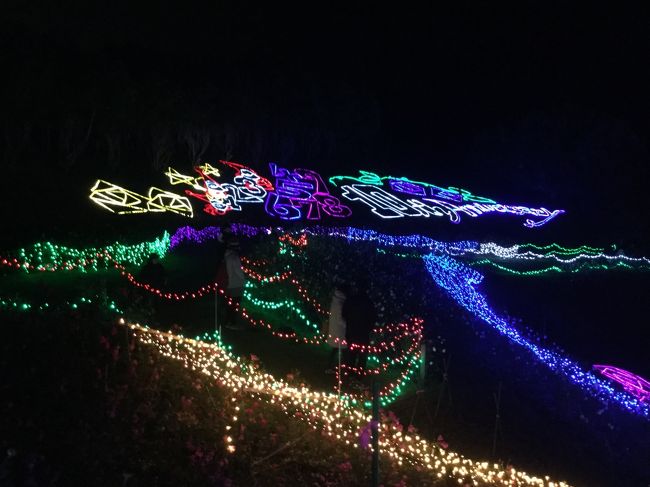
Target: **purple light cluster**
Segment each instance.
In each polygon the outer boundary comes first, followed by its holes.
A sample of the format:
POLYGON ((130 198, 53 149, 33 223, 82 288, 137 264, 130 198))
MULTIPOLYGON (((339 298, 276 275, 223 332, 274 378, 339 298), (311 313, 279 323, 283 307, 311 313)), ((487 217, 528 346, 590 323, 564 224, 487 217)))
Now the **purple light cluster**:
POLYGON ((539 360, 552 370, 568 379, 589 394, 603 402, 612 401, 629 411, 650 419, 650 405, 644 403, 628 393, 618 391, 610 384, 600 379, 590 372, 584 371, 577 363, 555 351, 537 345, 525 337, 516 329, 491 309, 484 295, 475 288, 483 281, 483 275, 477 271, 446 255, 429 254, 424 256, 425 266, 435 282, 449 293, 454 300, 467 310, 494 328, 515 343, 529 350, 539 360))
POLYGON ((317 172, 306 169, 296 169, 290 171, 273 163, 269 163, 272 175, 275 179, 274 190, 269 192, 265 202, 265 210, 270 216, 277 217, 283 220, 298 220, 304 217, 309 220, 321 220, 321 210, 328 216, 339 218, 349 217, 352 213, 349 207, 341 204, 338 198, 330 194, 326 184, 317 172))
MULTIPOLYGON (((213 226, 209 226, 199 230, 189 226, 184 226, 178 228, 170 238, 170 250, 185 242, 197 244, 201 244, 209 240, 217 239, 221 235, 221 231, 220 227, 213 226)), ((253 237, 262 234, 270 234, 273 230, 269 227, 256 227, 244 224, 234 223, 229 226, 234 234, 249 237, 253 237)))
MULTIPOLYGON (((444 242, 420 235, 413 235, 397 236, 385 234, 372 230, 366 230, 353 227, 332 227, 314 226, 288 232, 294 234, 306 233, 310 235, 343 238, 349 241, 363 241, 374 242, 380 246, 416 248, 422 250, 446 253, 453 255, 460 255, 469 251, 478 251, 479 243, 475 241, 444 242)), ((196 229, 190 226, 185 226, 177 229, 170 239, 170 248, 174 248, 183 242, 191 242, 197 244, 217 238, 220 234, 220 228, 215 226, 209 226, 202 229, 196 229)), ((258 227, 235 223, 231 225, 234 234, 250 237, 262 234, 270 234, 273 230, 283 234, 288 231, 280 227, 259 226, 258 227)))
POLYGON ((592 367, 606 377, 621 384, 625 390, 636 397, 643 402, 650 402, 650 382, 640 376, 628 371, 615 366, 607 365, 595 365, 592 367))

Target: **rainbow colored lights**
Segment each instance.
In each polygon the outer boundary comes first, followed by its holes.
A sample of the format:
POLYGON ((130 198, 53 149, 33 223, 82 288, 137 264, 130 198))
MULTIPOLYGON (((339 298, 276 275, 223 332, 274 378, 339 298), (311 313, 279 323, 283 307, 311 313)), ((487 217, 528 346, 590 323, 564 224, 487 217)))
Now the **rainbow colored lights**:
MULTIPOLYGON (((602 248, 525 244, 509 246, 471 241, 443 242, 419 235, 395 236, 358 228, 313 226, 288 231, 282 228, 236 224, 230 227, 235 234, 252 237, 263 236, 277 240, 281 253, 298 256, 309 250, 313 237, 372 243, 379 252, 422 260, 430 276, 457 304, 522 348, 554 372, 602 403, 613 403, 646 419, 650 418, 650 381, 612 365, 594 365, 592 373, 555 348, 541 346, 492 309, 479 287, 485 277, 472 266, 488 265, 511 274, 532 276, 552 272, 576 272, 605 269, 650 269, 650 258, 607 254, 602 248), (542 268, 527 268, 542 263, 542 268)), ((221 235, 218 227, 199 229, 180 227, 171 237, 166 233, 156 240, 135 245, 115 244, 97 248, 78 249, 43 242, 0 258, 0 263, 14 270, 51 272, 78 269, 85 272, 114 267, 132 284, 162 299, 186 301, 218 293, 251 325, 260 327, 273 336, 303 345, 323 346, 328 337, 318 325, 328 312, 287 264, 278 271, 272 271, 268 260, 241 259, 248 279, 241 304, 229 298, 214 282, 183 292, 165 291, 137 281, 125 265, 141 265, 151 252, 164 257, 169 250, 186 243, 201 244, 221 235), (290 319, 290 332, 285 329, 286 323, 267 316, 282 312, 290 319)), ((258 397, 347 445, 357 447, 359 432, 368 425, 367 400, 362 394, 314 392, 305 387, 296 388, 250 366, 227 351, 218 335, 215 340, 194 340, 129 323, 128 328, 141 343, 154 347, 158 352, 215 379, 236 396, 243 394, 258 397)), ((350 209, 330 194, 319 174, 304 169, 290 170, 272 165, 273 183, 242 166, 222 161, 223 167, 201 166, 197 176, 187 176, 170 168, 167 174, 173 185, 185 184, 216 212, 240 211, 245 198, 258 198, 247 203, 264 204, 266 210, 275 217, 289 221, 347 217, 350 209), (212 182, 234 169, 234 183, 212 182)), ((380 404, 386 406, 402 394, 421 366, 420 343, 425 325, 421 319, 414 317, 376 327, 371 345, 345 343, 367 355, 367 367, 344 365, 337 369, 337 380, 383 375, 391 377, 380 391, 380 404)), ((438 478, 449 478, 464 482, 488 482, 506 485, 566 485, 486 463, 472 461, 419 438, 406 435, 381 423, 381 452, 398 462, 432 470, 438 478)), ((370 186, 387 194, 398 193, 424 201, 435 193, 448 205, 438 205, 441 214, 453 219, 460 206, 494 205, 498 204, 454 188, 445 189, 401 178, 381 178, 373 173, 362 173, 356 184, 370 186)), ((106 305, 109 311, 122 314, 115 302, 94 295, 58 303, 35 303, 13 297, 0 299, 0 309, 23 312, 78 309, 86 305, 106 305)), ((120 212, 153 211, 148 204, 170 207, 170 201, 151 202, 151 198, 115 190, 120 204, 99 199, 120 212)), ((537 213, 529 213, 540 226, 555 216, 537 213)), ((410 204, 404 211, 409 211, 425 208, 410 204)))
MULTIPOLYGON (((235 162, 220 161, 220 169, 205 163, 193 169, 199 176, 184 174, 170 167, 165 173, 171 185, 186 185, 192 189, 185 189, 186 194, 204 203, 204 211, 215 216, 223 216, 232 211, 241 212, 244 205, 261 204, 269 216, 286 221, 308 220, 319 221, 324 217, 345 218, 352 216, 352 210, 331 193, 329 187, 320 174, 312 170, 299 168, 291 170, 269 162, 270 176, 274 183, 251 168, 235 162)), ((516 205, 505 205, 488 198, 477 196, 466 190, 453 187, 444 188, 428 183, 392 176, 381 177, 373 172, 361 171, 359 176, 332 176, 328 181, 336 187, 341 180, 350 182, 340 187, 342 197, 350 201, 362 203, 370 208, 371 213, 383 219, 414 217, 446 216, 453 223, 459 223, 462 215, 474 218, 488 213, 526 216, 524 227, 533 228, 544 225, 565 211, 516 205)), ((111 212, 125 214, 168 211, 191 217, 193 213, 189 200, 185 197, 152 187, 147 197, 102 180, 98 180, 91 190, 90 199, 111 212)))
MULTIPOLYGON (((532 351, 534 356, 551 368, 599 399, 616 401, 627 410, 648 416, 648 407, 626 393, 619 393, 610 385, 588 372, 583 371, 575 362, 556 351, 538 347, 490 309, 485 298, 476 288, 484 277, 468 265, 490 265, 506 272, 522 275, 537 275, 549 272, 580 272, 584 270, 621 268, 630 269, 650 269, 650 259, 620 255, 607 255, 601 249, 583 246, 575 248, 564 247, 554 244, 543 246, 527 244, 504 247, 496 244, 465 241, 446 243, 418 235, 395 236, 349 227, 313 227, 287 232, 280 228, 256 227, 239 224, 231 227, 236 234, 251 236, 276 234, 282 250, 285 243, 291 244, 290 250, 308 248, 307 235, 331 238, 342 238, 350 242, 360 241, 373 242, 379 251, 399 247, 417 250, 420 254, 401 254, 406 257, 417 257, 424 254, 425 265, 437 284, 446 289, 457 302, 513 341, 532 351), (523 262, 552 262, 551 266, 528 270, 519 270, 504 266, 498 261, 523 262), (462 264, 458 258, 467 259, 467 264, 462 264)), ((46 243, 19 250, 14 256, 1 258, 0 263, 11 268, 27 271, 46 271, 71 270, 92 271, 112 266, 116 267, 134 284, 162 298, 180 300, 195 298, 219 291, 214 283, 180 293, 165 292, 138 283, 122 264, 141 265, 149 254, 154 252, 163 257, 168 250, 184 242, 200 243, 218 236, 220 231, 215 226, 197 230, 190 227, 180 227, 171 238, 167 233, 155 241, 129 246, 117 243, 103 248, 77 249, 46 243)), ((323 306, 310 296, 306 288, 289 271, 265 276, 256 269, 264 264, 243 259, 247 266, 245 271, 251 280, 246 290, 245 302, 249 307, 263 309, 285 308, 302 323, 304 332, 277 331, 271 323, 253 318, 245 308, 234 304, 245 319, 270 331, 273 335, 301 343, 322 344, 326 337, 320 334, 313 316, 293 298, 272 299, 256 297, 258 286, 268 286, 275 282, 285 282, 293 286, 304 303, 322 316, 325 312, 323 306)), ((399 364, 406 370, 413 370, 417 355, 413 346, 419 333, 413 329, 397 336, 412 337, 413 341, 401 348, 410 352, 389 359, 393 365, 399 364)), ((3 308, 30 309, 30 304, 17 301, 10 304, 5 300, 3 308)), ((372 354, 380 354, 389 349, 380 344, 389 342, 380 340, 376 346, 366 351, 372 354)), ((377 357, 379 369, 385 368, 387 361, 377 357)), ((342 373, 366 374, 375 372, 349 370, 342 373)))

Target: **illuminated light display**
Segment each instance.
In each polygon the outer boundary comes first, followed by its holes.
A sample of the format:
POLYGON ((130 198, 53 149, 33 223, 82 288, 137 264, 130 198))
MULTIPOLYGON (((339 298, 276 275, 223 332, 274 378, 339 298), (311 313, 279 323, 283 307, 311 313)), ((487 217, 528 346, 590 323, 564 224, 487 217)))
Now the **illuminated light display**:
POLYGON ((597 253, 593 251, 588 252, 572 253, 563 252, 558 255, 553 251, 542 254, 530 251, 520 252, 520 246, 516 245, 504 247, 492 242, 479 244, 475 247, 467 248, 464 253, 468 254, 485 255, 492 255, 500 259, 521 260, 542 260, 546 259, 553 260, 562 264, 572 264, 584 260, 589 260, 594 261, 602 259, 608 262, 624 262, 630 264, 639 264, 643 266, 650 264, 650 259, 643 257, 631 257, 624 255, 608 255, 602 252, 597 253))
POLYGON ((426 182, 414 181, 404 177, 385 176, 381 177, 377 174, 372 172, 360 170, 360 176, 334 176, 329 178, 329 182, 337 186, 337 182, 343 180, 349 180, 358 183, 368 185, 382 186, 387 179, 390 190, 416 196, 432 196, 458 202, 468 201, 482 203, 497 203, 493 200, 488 198, 477 196, 466 190, 454 187, 443 188, 426 182))
POLYGON ((185 193, 209 204, 203 208, 207 213, 215 215, 224 215, 231 211, 242 211, 241 204, 256 203, 260 204, 264 202, 268 191, 274 188, 268 179, 259 176, 255 171, 248 167, 238 163, 227 161, 218 161, 236 172, 232 183, 218 181, 216 178, 222 177, 220 171, 207 163, 194 169, 200 175, 196 177, 184 175, 170 167, 165 174, 169 177, 171 184, 187 184, 200 193, 189 190, 185 193))
MULTIPOLYGON (((263 204, 268 215, 284 220, 320 220, 324 214, 330 217, 343 218, 351 216, 352 210, 331 193, 320 174, 310 169, 298 169, 290 170, 273 163, 268 164, 274 184, 249 167, 231 161, 218 161, 225 167, 236 172, 231 182, 221 181, 222 171, 208 164, 193 168, 200 176, 185 175, 170 166, 165 173, 172 185, 187 185, 186 194, 205 203, 204 212, 220 217, 231 211, 242 211, 242 204, 263 204)), ((543 226, 565 211, 500 204, 491 199, 474 195, 469 191, 454 187, 445 188, 403 177, 381 176, 368 171, 361 171, 359 176, 334 176, 328 179, 335 186, 342 181, 352 182, 341 186, 342 197, 366 204, 377 217, 386 218, 445 216, 453 223, 460 223, 462 214, 473 218, 490 213, 499 213, 527 216, 523 225, 530 228, 543 226)), ((187 198, 153 187, 147 197, 104 181, 99 180, 91 191, 91 199, 104 208, 121 214, 157 211, 171 211, 192 217, 192 209, 187 198)))
POLYGON ((360 170, 361 175, 357 177, 349 176, 334 176, 328 180, 336 185, 338 181, 349 180, 354 183, 341 185, 342 196, 351 201, 359 201, 370 207, 372 213, 382 218, 425 217, 434 216, 447 216, 452 223, 460 223, 460 213, 470 217, 476 217, 489 213, 507 213, 521 216, 526 215, 533 217, 525 219, 524 226, 531 228, 542 226, 564 212, 564 210, 556 210, 550 211, 545 208, 533 208, 500 204, 491 199, 476 196, 468 191, 453 187, 443 188, 430 184, 391 176, 381 177, 374 173, 360 170), (388 188, 395 193, 401 193, 401 198, 383 189, 384 181, 388 181, 388 188))
MULTIPOLYGON (((553 244, 541 249, 547 253, 521 252, 521 247, 536 247, 532 244, 515 245, 506 247, 493 243, 481 243, 474 241, 443 242, 424 236, 415 234, 399 236, 381 233, 373 230, 360 229, 353 227, 331 227, 313 226, 292 231, 293 234, 304 234, 328 237, 341 238, 350 242, 355 241, 363 241, 372 242, 381 247, 401 247, 417 249, 423 251, 445 254, 453 256, 482 255, 492 255, 500 259, 512 260, 515 262, 519 259, 531 261, 536 260, 543 261, 548 259, 553 260, 562 265, 572 265, 583 259, 594 262, 600 259, 604 260, 609 266, 594 265, 584 269, 602 269, 616 267, 628 268, 622 264, 627 264, 636 269, 646 269, 650 263, 650 259, 643 257, 631 257, 624 255, 608 255, 595 248, 583 246, 572 249, 553 244)), ((259 227, 269 232, 269 228, 259 227)))
MULTIPOLYGON (((205 189, 202 176, 196 177, 182 174, 175 169, 170 166, 165 174, 167 176, 168 176, 170 184, 174 185, 183 184, 191 186, 195 189, 199 191, 204 191, 205 189)), ((218 170, 216 174, 216 176, 219 176, 218 170)))
POLYGON ((438 241, 428 237, 416 234, 412 235, 397 236, 381 233, 374 230, 368 230, 351 227, 328 227, 314 226, 299 230, 300 233, 306 233, 310 235, 340 238, 347 240, 348 242, 357 241, 361 241, 372 242, 379 246, 392 247, 401 247, 414 248, 453 255, 458 255, 463 254, 472 249, 478 249, 479 245, 478 242, 470 241, 446 242, 438 241))
POLYGON ((149 189, 147 205, 147 210, 150 212, 163 212, 168 211, 192 218, 193 216, 193 210, 188 198, 153 187, 149 189))
POLYGON ((66 271, 77 270, 84 272, 93 271, 113 265, 113 261, 135 265, 142 265, 152 253, 158 254, 161 259, 165 257, 170 246, 170 235, 164 231, 163 236, 152 241, 131 245, 125 245, 118 242, 104 247, 79 249, 54 244, 50 242, 37 243, 30 247, 19 249, 13 257, 0 257, 0 264, 15 269, 20 269, 27 272, 32 271, 47 271, 52 272, 62 270, 66 271))
POLYGON ((541 251, 548 251, 553 253, 557 253, 569 255, 582 254, 580 253, 593 254, 599 254, 603 252, 604 248, 599 248, 591 247, 586 245, 582 245, 578 247, 573 248, 567 247, 562 246, 556 243, 549 244, 544 246, 540 246, 535 244, 529 243, 524 244, 520 244, 519 247, 521 248, 525 248, 529 247, 541 251))
POLYGON ((147 197, 102 180, 98 180, 91 189, 90 199, 95 203, 112 212, 119 214, 126 214, 156 212, 171 212, 192 218, 193 214, 193 210, 188 198, 157 188, 151 186, 147 197))
MULTIPOLYGON (((74 310, 78 309, 80 306, 101 303, 104 301, 99 295, 92 298, 81 297, 75 300, 70 300, 66 301, 62 304, 58 303, 51 304, 46 302, 37 305, 15 299, 8 299, 0 298, 0 309, 3 309, 13 311, 51 311, 54 309, 62 307, 74 310)), ((106 303, 107 310, 119 314, 123 314, 114 301, 108 300, 106 303)))
MULTIPOLYGON (((572 249, 553 244, 543 247, 526 244, 520 246, 502 247, 492 243, 461 242, 445 243, 418 235, 396 236, 381 234, 377 232, 346 227, 338 228, 311 227, 287 233, 281 229, 276 229, 278 236, 291 245, 301 245, 304 235, 344 238, 348 241, 368 241, 384 247, 404 247, 452 256, 481 255, 490 254, 515 260, 521 257, 524 261, 554 259, 562 266, 569 264, 574 266, 567 271, 596 268, 647 268, 648 259, 628 257, 624 255, 610 256, 598 253, 599 249, 580 247, 572 249), (525 247, 539 248, 547 253, 520 252, 525 247), (291 243, 286 235, 295 235, 291 243), (595 259, 603 259, 604 265, 595 259)), ((148 254, 152 251, 164 256, 170 245, 170 238, 166 234, 163 239, 134 246, 124 246, 117 244, 101 249, 78 250, 46 244, 36 244, 31 250, 21 249, 17 257, 0 259, 0 263, 16 269, 48 271, 80 269, 97 269, 99 264, 105 267, 109 262, 123 271, 123 266, 116 265, 113 259, 123 262, 141 264, 148 254), (112 252, 117 257, 111 257, 112 252)), ((290 274, 274 276, 263 276, 248 268, 249 276, 253 276, 261 282, 286 279, 295 284, 304 300, 315 306, 319 306, 290 274)), ((193 292, 177 293, 168 293, 148 288, 152 292, 168 299, 186 299, 214 292, 216 287, 207 286, 193 292)), ((234 230, 243 234, 272 234, 273 228, 242 226, 233 226, 234 230)), ((206 232, 183 227, 176 232, 179 239, 206 238, 206 232)), ((320 337, 301 337, 284 334, 286 338, 302 343, 323 343, 320 337)), ((242 314, 254 324, 265 327, 277 336, 281 336, 271 325, 260 320, 252 320, 245 309, 241 309, 242 314)), ((584 384, 591 381, 591 377, 576 376, 574 382, 587 388, 584 384)), ((214 227, 209 227, 209 238, 214 237, 214 227)), ((368 353, 381 352, 381 349, 367 349, 368 353)), ((604 392, 597 386, 589 387, 593 390, 604 392)), ((557 355, 552 359, 561 361, 563 357, 557 355)), ((627 410, 633 410, 636 406, 632 403, 627 410)), ((489 324, 498 323, 499 316, 489 324)), ((564 375, 572 373, 569 366, 564 375)), ((537 357, 545 356, 543 352, 538 352, 537 357)), ((477 263, 469 260, 468 265, 477 263)), ((424 262, 430 263, 427 256, 424 262)))
POLYGON ((353 184, 355 185, 345 185, 341 187, 343 197, 351 201, 358 201, 362 202, 371 208, 372 213, 384 219, 423 216, 428 216, 432 214, 435 216, 442 216, 446 214, 441 211, 435 214, 433 208, 430 212, 422 211, 422 208, 414 208, 406 202, 378 187, 373 185, 353 184))
MULTIPOLYGON (((583 246, 571 249, 554 244, 543 246, 530 244, 508 247, 502 247, 495 244, 480 244, 476 242, 461 242, 451 243, 439 242, 417 235, 398 237, 352 228, 324 228, 316 227, 288 232, 267 227, 249 227, 243 225, 233 230, 237 233, 254 235, 275 233, 281 242, 299 248, 306 246, 308 236, 319 235, 335 238, 344 238, 350 241, 368 241, 388 247, 403 247, 457 256, 494 255, 501 254, 506 259, 519 259, 523 262, 552 259, 559 263, 556 268, 572 272, 593 268, 609 268, 593 259, 603 259, 607 265, 611 264, 625 268, 639 268, 638 264, 644 267, 648 259, 606 255, 600 249, 583 246), (566 269, 563 265, 577 263, 579 265, 566 269), (529 247, 535 251, 525 252, 529 247)), ((480 273, 463 276, 464 270, 476 271, 444 255, 428 255, 424 260, 430 273, 428 259, 433 258, 457 262, 462 268, 454 269, 460 282, 445 288, 453 295, 451 288, 461 293, 466 292, 470 297, 463 301, 454 297, 460 304, 469 309, 465 303, 478 296, 473 313, 496 328, 510 339, 532 351, 534 355, 542 360, 551 368, 600 399, 614 401, 629 410, 648 417, 648 409, 644 402, 648 402, 647 396, 640 393, 647 385, 647 381, 626 371, 611 377, 599 370, 606 378, 621 383, 626 392, 618 392, 608 384, 607 380, 580 370, 578 365, 551 349, 539 347, 535 350, 518 340, 532 342, 511 327, 515 336, 499 328, 499 324, 510 325, 490 309, 485 298, 476 288, 483 278, 480 273), (625 373, 631 382, 637 378, 646 383, 637 382, 638 389, 629 390, 621 379, 625 373), (637 403, 627 395, 636 396, 637 403), (463 287, 468 285, 474 292, 468 290, 463 287), (463 288, 458 291, 454 286, 463 288), (594 378, 599 384, 593 383, 594 378)), ((390 347, 368 349, 363 352, 377 354, 369 357, 368 368, 341 367, 341 374, 346 377, 352 375, 365 376, 385 372, 389 367, 400 366, 402 370, 398 379, 381 391, 381 404, 385 405, 398 396, 410 379, 416 374, 421 359, 411 340, 414 334, 405 332, 395 334, 406 342, 398 347, 404 351, 397 358, 385 353, 390 347)), ((176 231, 179 241, 190 241, 199 243, 218 235, 216 227, 200 230, 185 227, 176 231)), ((0 300, 0 306, 6 309, 25 310, 36 309, 37 305, 17 300, 0 300)), ((291 282, 291 273, 268 276, 257 273, 260 284, 280 281, 291 282)), ((31 270, 49 270, 66 269, 77 264, 62 260, 58 266, 43 264, 41 269, 32 263, 31 270)), ((250 301, 257 300, 256 306, 275 308, 282 301, 259 300, 249 292, 250 301)), ((304 343, 322 343, 322 340, 310 341, 278 333, 278 336, 304 343)), ((295 300, 292 311, 301 319, 307 316, 295 300)), ((360 403, 364 401, 362 397, 349 394, 346 401, 360 403)), ((111 256, 98 251, 96 261, 110 260, 111 256)), ((199 292, 189 293, 167 293, 177 295, 184 294, 188 298, 199 297, 199 292)), ((249 320, 248 311, 240 306, 239 311, 249 320)), ((163 292, 149 287, 148 291, 158 295, 163 292)), ((316 328, 307 321, 303 320, 308 330, 316 328)), ((10 266, 24 269, 17 260, 10 266)), ((611 371, 617 368, 611 366, 593 366, 597 371, 599 367, 607 367, 611 371)), ((482 261, 467 260, 466 264, 473 265, 482 261)), ((74 310, 79 303, 71 302, 70 307, 74 310)), ((249 261, 251 266, 259 267, 258 262, 249 261)), ((171 243, 168 235, 165 250, 171 243)), ((89 265, 79 263, 79 267, 83 269, 89 265)), ((415 255, 403 254, 410 257, 415 255)))
MULTIPOLYGON (((221 233, 220 227, 210 226, 198 230, 190 226, 184 226, 177 229, 171 237, 170 242, 170 248, 172 249, 184 242, 190 242, 196 244, 202 244, 209 240, 217 239, 221 233)), ((256 227, 238 223, 234 223, 229 226, 234 234, 249 237, 253 237, 264 234, 269 235, 273 232, 270 227, 256 227)))
MULTIPOLYGON (((530 228, 542 226, 550 221, 558 215, 564 213, 564 210, 558 210, 550 211, 544 208, 534 208, 488 203, 475 203, 459 204, 448 201, 426 197, 419 199, 401 199, 378 186, 363 184, 342 185, 342 196, 351 201, 359 201, 370 207, 372 213, 384 219, 410 217, 447 216, 452 223, 461 223, 461 213, 471 217, 476 217, 488 213, 506 213, 518 215, 532 215, 537 219, 527 218, 523 225, 530 228)), ((412 191, 409 196, 413 195, 412 191)))
POLYGON ((328 216, 339 218, 349 217, 352 213, 349 207, 342 205, 338 199, 331 195, 320 175, 314 171, 306 169, 297 169, 290 171, 271 162, 269 165, 272 175, 275 179, 275 189, 269 192, 265 204, 265 210, 270 215, 285 220, 299 220, 304 216, 309 220, 321 220, 321 210, 328 216), (302 214, 306 211, 306 215, 302 214))
MULTIPOLYGON (((458 205, 440 200, 429 198, 424 198, 423 200, 434 204, 434 207, 441 206, 447 209, 455 215, 459 213, 463 213, 471 217, 476 217, 490 212, 507 213, 517 215, 532 215, 538 219, 527 218, 524 223, 524 226, 531 228, 543 226, 557 216, 565 212, 564 210, 555 210, 551 211, 544 208, 531 208, 523 206, 516 206, 499 204, 477 203, 473 203, 458 205)), ((451 219, 452 222, 456 223, 455 219, 451 219)), ((461 217, 458 216, 458 222, 461 217)))
POLYGON ((605 403, 612 401, 628 411, 650 418, 650 406, 641 402, 635 397, 627 393, 616 391, 612 385, 603 381, 590 372, 584 370, 574 361, 558 352, 537 345, 523 335, 503 318, 499 316, 490 308, 484 295, 475 289, 483 279, 483 275, 450 257, 428 254, 424 259, 426 267, 435 282, 448 292, 457 303, 483 321, 489 324, 508 339, 532 352, 538 359, 552 370, 580 387, 587 393, 605 403))
POLYGON ((559 273, 579 273, 584 271, 605 270, 609 270, 617 268, 632 269, 650 269, 650 267, 642 265, 635 267, 624 262, 617 262, 610 264, 607 262, 602 264, 590 263, 583 263, 573 267, 567 267, 563 268, 555 265, 539 269, 525 270, 517 270, 499 264, 489 259, 478 260, 470 263, 471 266, 484 265, 488 265, 506 273, 521 276, 538 276, 547 274, 552 272, 559 273))
POLYGON ((650 403, 650 382, 639 376, 621 368, 609 365, 594 365, 593 368, 606 377, 621 384, 625 390, 636 397, 641 401, 646 403, 650 403))
MULTIPOLYGON (((645 270, 650 269, 650 266, 642 264, 635 267, 625 262, 620 261, 612 263, 608 262, 598 263, 585 262, 578 265, 563 267, 555 265, 538 269, 519 270, 504 266, 490 259, 480 259, 482 260, 469 261, 468 264, 472 266, 477 266, 488 265, 506 273, 521 276, 539 276, 551 273, 580 273, 586 271, 597 271, 610 270, 618 268, 629 270, 645 270)), ((409 253, 389 252, 381 248, 376 248, 377 253, 388 254, 404 258, 422 258, 422 253, 409 253)), ((567 249, 566 252, 575 256, 573 249, 567 249)))
MULTIPOLYGON (((347 345, 349 349, 367 353, 377 354, 391 349, 395 346, 395 341, 414 334, 413 330, 420 329, 421 322, 420 318, 412 318, 410 322, 382 327, 375 330, 376 333, 393 333, 391 337, 377 342, 371 345, 352 343, 324 334, 319 334, 313 337, 299 337, 295 333, 287 334, 274 331, 272 325, 265 320, 253 318, 244 307, 227 296, 224 289, 218 286, 215 281, 192 291, 172 292, 167 292, 139 281, 121 265, 115 263, 114 265, 127 280, 135 286, 143 289, 163 299, 180 301, 200 298, 207 295, 212 295, 215 291, 220 293, 225 299, 227 304, 231 306, 253 325, 262 327, 270 331, 273 335, 293 340, 298 343, 321 344, 330 337, 336 343, 341 343, 347 345)), ((268 278, 268 281, 287 279, 290 273, 268 278)), ((321 310, 323 306, 317 305, 321 310)))
POLYGON ((245 187, 247 183, 247 178, 252 179, 255 184, 258 185, 266 191, 272 191, 274 188, 272 183, 268 179, 261 176, 255 171, 249 167, 236 162, 220 160, 220 163, 233 169, 236 171, 233 181, 237 184, 243 184, 245 187))
MULTIPOLYGON (((287 280, 294 286, 302 298, 314 308, 319 313, 324 316, 328 316, 329 312, 314 298, 309 295, 306 288, 296 279, 293 276, 291 271, 286 271, 281 274, 270 276, 266 276, 253 270, 253 269, 244 267, 243 270, 248 276, 263 284, 287 280)), ((256 263, 245 257, 240 258, 244 264, 250 265, 254 265, 256 263)))
MULTIPOLYGON (((181 301, 187 299, 193 299, 219 292, 230 306, 252 325, 262 327, 278 338, 290 340, 300 344, 322 345, 331 338, 336 343, 345 344, 349 349, 373 356, 375 361, 379 363, 377 372, 368 372, 364 369, 349 367, 344 371, 346 376, 352 373, 363 376, 372 373, 380 373, 391 366, 401 366, 405 369, 396 380, 386 385, 380 392, 381 404, 386 405, 395 400, 403 391, 409 380, 414 377, 419 367, 420 355, 419 345, 422 337, 422 318, 413 318, 403 323, 385 325, 374 329, 375 341, 369 345, 352 343, 321 333, 317 326, 308 320, 305 313, 292 302, 271 302, 253 298, 249 292, 245 292, 245 297, 250 304, 268 309, 276 309, 284 306, 288 307, 304 321, 311 330, 311 336, 301 336, 294 332, 277 332, 270 323, 261 319, 256 319, 250 315, 246 308, 229 298, 223 289, 213 283, 193 291, 177 292, 164 292, 149 285, 138 282, 133 275, 127 272, 121 266, 116 265, 130 283, 164 299, 181 301), (398 356, 394 356, 396 350, 403 350, 398 356)), ((262 279, 268 282, 275 282, 286 279, 289 273, 262 279)), ((323 309, 319 304, 317 308, 323 309)))
MULTIPOLYGON (((312 391, 305 387, 295 387, 249 366, 226 350, 219 341, 208 342, 186 338, 133 324, 125 324, 139 342, 152 347, 164 356, 181 362, 185 367, 190 368, 216 380, 220 386, 232 391, 234 402, 242 394, 261 400, 282 410, 290 416, 305 422, 315 429, 339 441, 350 448, 358 448, 359 434, 372 418, 350 397, 312 391)), ((565 482, 552 482, 548 477, 540 478, 511 468, 504 470, 495 464, 474 461, 429 442, 418 435, 403 434, 396 426, 381 422, 379 443, 380 451, 387 459, 431 470, 434 477, 456 479, 461 483, 467 479, 471 483, 486 482, 498 485, 521 485, 567 487, 565 482)))

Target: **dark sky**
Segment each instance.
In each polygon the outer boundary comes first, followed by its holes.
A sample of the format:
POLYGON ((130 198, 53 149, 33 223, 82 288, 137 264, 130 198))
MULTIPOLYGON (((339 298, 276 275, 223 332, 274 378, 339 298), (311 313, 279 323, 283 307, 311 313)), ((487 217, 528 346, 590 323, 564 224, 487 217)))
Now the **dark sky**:
POLYGON ((329 2, 284 6, 269 1, 253 7, 243 2, 217 2, 205 10, 188 5, 145 7, 125 2, 67 2, 63 5, 5 2, 0 22, 0 41, 4 75, 2 126, 3 162, 10 174, 22 175, 34 163, 51 179, 62 172, 83 184, 96 177, 121 177, 147 186, 159 171, 152 159, 152 133, 164 133, 170 141, 170 157, 176 164, 190 164, 179 137, 188 126, 214 133, 206 158, 230 157, 262 167, 271 159, 291 165, 320 168, 326 175, 372 168, 446 185, 458 185, 504 201, 566 208, 569 212, 557 234, 587 241, 620 239, 639 246, 650 227, 644 206, 649 173, 649 16, 636 5, 580 6, 572 2, 455 2, 453 7, 439 7, 438 2, 383 5, 369 3, 337 6, 329 2))

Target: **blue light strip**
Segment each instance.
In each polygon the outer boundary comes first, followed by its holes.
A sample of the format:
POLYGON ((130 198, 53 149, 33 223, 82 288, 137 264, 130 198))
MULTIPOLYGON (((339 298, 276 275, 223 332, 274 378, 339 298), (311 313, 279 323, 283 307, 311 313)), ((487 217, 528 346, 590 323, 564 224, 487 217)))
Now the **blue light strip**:
POLYGON ((536 345, 526 338, 503 318, 499 316, 490 308, 485 296, 475 288, 483 281, 483 274, 446 255, 429 254, 423 257, 426 268, 436 283, 447 291, 455 301, 478 318, 489 324, 500 333, 519 345, 524 347, 533 353, 535 357, 555 372, 565 377, 582 389, 588 394, 605 403, 611 401, 616 403, 626 410, 650 419, 650 405, 643 403, 628 393, 616 391, 613 386, 600 379, 590 372, 584 371, 577 363, 555 351, 536 345))

